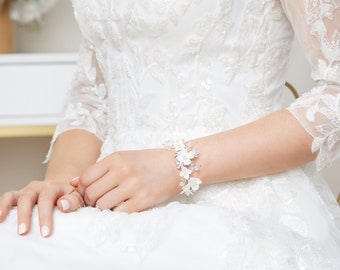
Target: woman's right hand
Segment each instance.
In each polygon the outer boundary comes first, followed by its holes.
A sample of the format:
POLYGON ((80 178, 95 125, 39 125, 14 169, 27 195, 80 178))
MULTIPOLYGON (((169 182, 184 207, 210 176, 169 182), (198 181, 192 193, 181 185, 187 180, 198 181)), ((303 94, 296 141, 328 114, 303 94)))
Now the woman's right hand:
POLYGON ((20 190, 6 192, 0 199, 0 222, 3 222, 6 218, 11 208, 17 206, 17 223, 18 225, 17 230, 19 235, 25 235, 30 231, 32 211, 35 205, 37 205, 39 218, 40 232, 43 237, 48 237, 52 232, 52 219, 54 207, 56 206, 63 212, 71 212, 76 210, 84 205, 83 197, 70 184, 50 181, 32 181, 27 186, 20 190))

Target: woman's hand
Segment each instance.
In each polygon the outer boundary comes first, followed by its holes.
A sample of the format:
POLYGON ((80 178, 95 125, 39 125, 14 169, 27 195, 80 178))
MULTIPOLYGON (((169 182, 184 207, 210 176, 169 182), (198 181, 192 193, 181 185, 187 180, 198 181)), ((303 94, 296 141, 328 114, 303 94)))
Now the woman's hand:
POLYGON ((64 212, 71 212, 84 205, 83 199, 77 191, 71 185, 63 183, 48 181, 32 181, 27 186, 20 190, 16 191, 11 191, 4 193, 0 200, 0 222, 4 221, 12 207, 17 206, 18 226, 18 234, 23 235, 27 234, 30 230, 31 219, 33 207, 37 205, 38 207, 40 230, 42 236, 45 237, 51 235, 52 229, 52 217, 54 206, 57 205, 60 210, 64 212))
POLYGON ((166 149, 151 149, 149 150, 115 152, 101 161, 87 169, 79 178, 79 180, 72 183, 83 196, 86 205, 92 206, 96 206, 100 209, 111 209, 130 213, 145 210, 158 204, 163 202, 180 193, 179 178, 175 160, 172 150, 166 149))

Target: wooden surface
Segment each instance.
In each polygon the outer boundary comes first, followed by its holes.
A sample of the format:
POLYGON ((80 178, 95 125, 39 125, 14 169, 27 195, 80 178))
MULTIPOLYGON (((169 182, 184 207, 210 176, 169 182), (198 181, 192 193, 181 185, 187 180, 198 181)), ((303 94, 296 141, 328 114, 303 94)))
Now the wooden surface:
POLYGON ((0 4, 0 53, 10 53, 14 51, 14 23, 10 18, 10 1, 6 0, 3 4, 0 4))
POLYGON ((25 137, 41 137, 52 136, 55 129, 55 125, 47 125, 45 126, 0 126, 0 138, 6 138, 25 137))

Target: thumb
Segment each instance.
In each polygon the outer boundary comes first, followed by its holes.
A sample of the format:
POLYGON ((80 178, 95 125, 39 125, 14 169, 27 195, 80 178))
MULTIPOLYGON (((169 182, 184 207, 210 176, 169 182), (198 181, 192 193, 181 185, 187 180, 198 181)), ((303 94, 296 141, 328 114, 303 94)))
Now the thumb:
POLYGON ((81 207, 82 207, 85 205, 82 196, 77 192, 79 191, 75 190, 74 191, 59 198, 57 202, 57 206, 61 211, 66 213, 75 211, 81 207))

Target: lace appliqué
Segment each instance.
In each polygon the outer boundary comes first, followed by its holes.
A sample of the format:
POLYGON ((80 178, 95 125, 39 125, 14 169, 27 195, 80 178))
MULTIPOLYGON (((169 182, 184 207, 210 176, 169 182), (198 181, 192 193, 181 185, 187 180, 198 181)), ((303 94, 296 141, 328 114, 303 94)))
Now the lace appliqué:
POLYGON ((340 75, 340 38, 339 27, 336 22, 339 18, 340 1, 335 0, 321 1, 305 1, 306 22, 310 29, 311 37, 315 38, 317 42, 313 41, 313 46, 319 45, 319 47, 312 57, 314 68, 312 72, 312 77, 319 82, 319 86, 315 87, 312 91, 304 95, 288 108, 314 138, 312 149, 313 152, 318 152, 316 163, 318 169, 331 165, 334 160, 340 156, 339 152, 340 146, 340 95, 339 91, 340 75))
POLYGON ((242 74, 248 74, 255 79, 250 79, 246 84, 241 85, 247 94, 247 98, 242 105, 242 111, 244 119, 247 122, 255 120, 267 115, 273 111, 273 101, 270 97, 274 91, 278 91, 282 84, 273 85, 273 82, 286 70, 288 62, 287 56, 290 50, 293 34, 279 2, 268 0, 263 0, 259 1, 249 1, 245 6, 245 10, 240 27, 240 38, 241 42, 236 46, 227 47, 226 52, 222 54, 222 58, 227 84, 231 83, 235 76, 242 74), (277 25, 284 26, 286 31, 282 32, 285 36, 285 41, 277 43, 273 38, 277 39, 277 33, 275 33, 277 25), (252 75, 254 71, 264 75, 256 79, 252 75), (247 44, 246 51, 243 44, 247 44))
POLYGON ((68 130, 75 129, 81 129, 86 130, 96 135, 100 140, 104 141, 107 133, 107 90, 98 66, 96 60, 94 51, 86 41, 83 41, 81 48, 77 72, 71 88, 69 91, 66 104, 64 108, 63 118, 57 126, 51 142, 51 146, 44 162, 48 162, 56 138, 62 133, 68 130))
POLYGON ((316 163, 319 170, 326 166, 330 166, 334 160, 340 156, 337 150, 340 146, 340 93, 336 94, 330 94, 326 87, 327 86, 318 86, 308 93, 304 94, 301 98, 291 105, 289 109, 302 123, 314 138, 311 150, 314 152, 318 152, 316 163), (300 117, 301 114, 301 110, 305 111, 305 117, 302 121, 300 117))
POLYGON ((327 81, 340 83, 340 36, 340 31, 339 27, 335 27, 333 34, 331 34, 325 23, 325 20, 336 20, 334 17, 336 11, 340 6, 340 2, 336 0, 328 0, 321 3, 318 1, 306 1, 305 7, 307 14, 307 24, 311 26, 311 34, 315 36, 319 40, 320 44, 320 48, 323 54, 324 59, 318 59, 318 68, 312 75, 313 77, 327 81))

